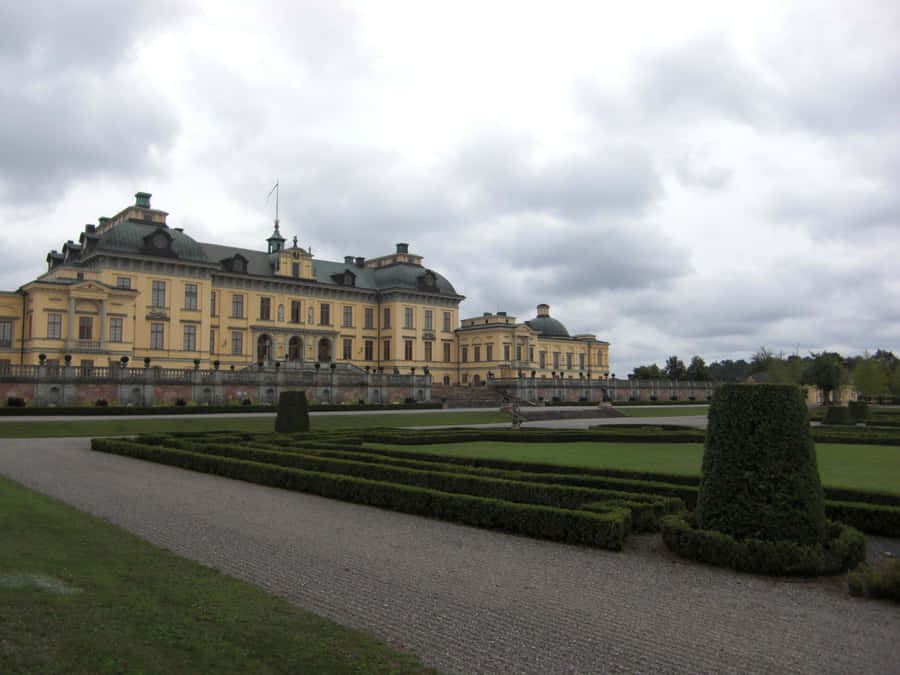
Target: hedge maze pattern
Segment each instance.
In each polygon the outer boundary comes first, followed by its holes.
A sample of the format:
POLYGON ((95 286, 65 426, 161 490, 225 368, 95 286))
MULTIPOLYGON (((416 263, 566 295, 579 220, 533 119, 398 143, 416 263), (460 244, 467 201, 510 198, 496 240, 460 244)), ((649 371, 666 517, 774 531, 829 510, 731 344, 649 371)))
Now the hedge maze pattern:
MULTIPOLYGON (((411 451, 372 448, 369 444, 416 445, 481 440, 501 442, 564 442, 592 440, 592 432, 538 432, 444 430, 425 432, 381 429, 349 432, 310 432, 299 434, 258 434, 224 433, 144 435, 136 440, 107 438, 92 439, 92 449, 153 461, 212 474, 511 533, 616 551, 621 550, 628 533, 659 531, 663 520, 696 507, 699 478, 694 477, 422 454, 411 451)), ((873 534, 900 536, 900 495, 825 489, 827 516, 873 534)))

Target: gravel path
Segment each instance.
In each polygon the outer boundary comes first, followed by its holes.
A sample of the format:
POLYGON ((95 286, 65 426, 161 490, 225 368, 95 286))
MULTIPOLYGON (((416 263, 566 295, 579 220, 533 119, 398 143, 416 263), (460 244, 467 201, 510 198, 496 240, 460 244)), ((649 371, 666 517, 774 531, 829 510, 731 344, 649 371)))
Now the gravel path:
POLYGON ((895 604, 851 598, 840 580, 785 580, 743 575, 682 561, 667 553, 658 536, 631 536, 625 553, 613 553, 528 539, 298 494, 90 451, 88 439, 0 440, 0 473, 125 528, 156 544, 264 588, 300 606, 414 651, 427 663, 448 672, 472 673, 631 672, 896 672, 900 659, 900 611, 895 604))

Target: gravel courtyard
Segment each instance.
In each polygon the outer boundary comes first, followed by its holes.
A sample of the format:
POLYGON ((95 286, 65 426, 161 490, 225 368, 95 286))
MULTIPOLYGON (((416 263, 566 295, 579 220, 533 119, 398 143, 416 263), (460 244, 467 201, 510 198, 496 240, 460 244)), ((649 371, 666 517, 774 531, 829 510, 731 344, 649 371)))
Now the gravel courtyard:
POLYGON ((300 606, 413 651, 424 661, 448 673, 716 672, 895 673, 900 663, 900 610, 894 603, 850 598, 841 579, 788 580, 743 575, 683 561, 666 552, 658 536, 630 536, 624 553, 614 553, 539 541, 239 482, 91 451, 88 439, 0 439, 0 474, 123 527, 160 546, 260 586, 300 606))

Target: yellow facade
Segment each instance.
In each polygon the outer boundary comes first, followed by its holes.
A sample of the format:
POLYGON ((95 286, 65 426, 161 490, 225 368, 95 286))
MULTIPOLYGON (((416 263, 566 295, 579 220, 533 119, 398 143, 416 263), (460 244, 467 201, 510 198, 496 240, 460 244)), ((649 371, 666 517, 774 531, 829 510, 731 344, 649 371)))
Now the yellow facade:
POLYGON ((540 379, 564 378, 569 379, 601 379, 609 376, 609 343, 597 340, 594 335, 585 334, 570 336, 563 325, 549 316, 549 306, 540 304, 535 319, 518 324, 515 318, 502 312, 464 319, 458 332, 459 366, 458 380, 462 384, 478 384, 487 379, 524 376, 540 379))
POLYGON ((489 376, 506 377, 535 370, 536 377, 608 375, 608 344, 589 336, 549 335, 533 322, 519 323, 502 313, 460 321, 458 304, 464 299, 444 277, 422 265, 422 257, 408 252, 408 244, 398 244, 396 252, 371 259, 347 255, 342 262, 318 260, 294 241, 287 246, 277 222, 265 252, 196 242, 182 231, 167 224, 168 213, 150 208, 150 194, 138 192, 136 203, 84 230, 77 244, 71 241, 47 255, 48 271, 16 292, 0 293, 0 363, 37 364, 43 354, 49 364, 95 366, 119 365, 124 357, 134 365, 150 364, 166 368, 245 368, 261 362, 291 368, 331 362, 360 368, 423 372, 427 366, 437 384, 476 384, 489 376))

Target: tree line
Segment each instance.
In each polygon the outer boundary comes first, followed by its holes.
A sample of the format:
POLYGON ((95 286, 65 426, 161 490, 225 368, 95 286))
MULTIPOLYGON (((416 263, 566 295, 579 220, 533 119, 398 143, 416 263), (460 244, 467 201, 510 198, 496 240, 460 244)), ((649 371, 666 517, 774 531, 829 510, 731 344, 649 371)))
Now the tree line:
POLYGON ((707 364, 700 356, 694 355, 687 366, 677 355, 669 356, 662 369, 656 364, 637 366, 628 378, 737 382, 751 380, 819 386, 829 401, 830 394, 844 384, 853 384, 864 398, 900 397, 900 359, 890 351, 879 349, 873 354, 845 357, 835 352, 812 353, 807 356, 776 354, 762 347, 748 361, 741 359, 735 361, 728 359, 707 364))

